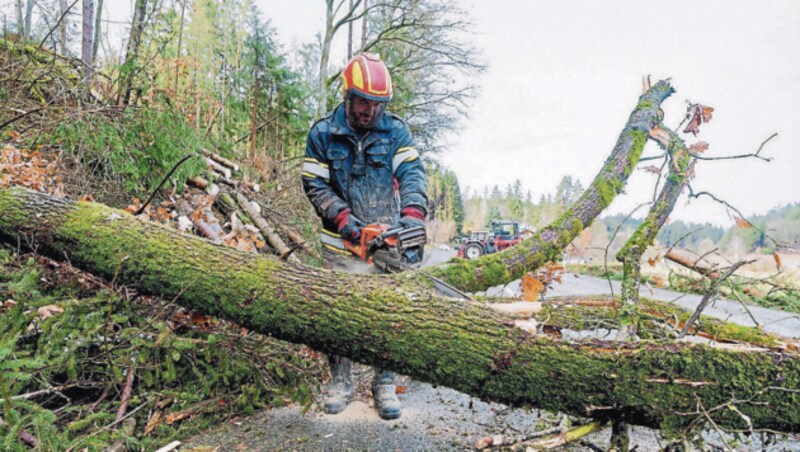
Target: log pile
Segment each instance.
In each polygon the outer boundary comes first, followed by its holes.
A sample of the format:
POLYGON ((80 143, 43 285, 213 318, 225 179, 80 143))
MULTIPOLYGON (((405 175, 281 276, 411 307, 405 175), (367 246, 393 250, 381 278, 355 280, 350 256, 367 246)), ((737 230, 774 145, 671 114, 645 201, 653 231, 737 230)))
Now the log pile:
POLYGON ((187 185, 205 192, 205 196, 193 195, 190 200, 182 199, 177 202, 179 217, 179 224, 191 224, 199 234, 215 243, 223 243, 245 250, 257 250, 262 253, 277 255, 282 259, 295 263, 301 262, 294 252, 299 249, 313 257, 317 256, 316 252, 303 236, 288 226, 278 222, 274 224, 262 213, 264 209, 248 195, 260 192, 260 185, 234 177, 242 168, 236 163, 211 151, 203 150, 208 167, 208 178, 196 176, 187 180, 187 185), (281 235, 289 239, 293 245, 288 245, 281 235), (230 232, 226 233, 222 225, 227 225, 230 232), (222 222, 217 217, 221 215, 227 220, 222 222))

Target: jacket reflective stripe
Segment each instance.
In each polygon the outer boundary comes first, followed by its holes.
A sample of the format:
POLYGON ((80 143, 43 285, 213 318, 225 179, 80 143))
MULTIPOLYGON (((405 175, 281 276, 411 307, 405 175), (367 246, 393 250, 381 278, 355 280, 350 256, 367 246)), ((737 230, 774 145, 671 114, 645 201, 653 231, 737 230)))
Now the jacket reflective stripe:
POLYGON ((334 251, 346 254, 350 254, 349 250, 345 247, 344 243, 339 234, 333 233, 322 228, 320 235, 320 240, 323 246, 334 251))
POLYGON ((327 164, 322 163, 314 159, 306 157, 302 166, 302 175, 306 177, 313 178, 319 177, 329 181, 330 177, 330 173, 327 164))
POLYGON ((415 160, 419 157, 419 153, 415 148, 411 147, 404 147, 398 149, 393 159, 392 164, 393 172, 396 172, 400 165, 406 162, 415 160))

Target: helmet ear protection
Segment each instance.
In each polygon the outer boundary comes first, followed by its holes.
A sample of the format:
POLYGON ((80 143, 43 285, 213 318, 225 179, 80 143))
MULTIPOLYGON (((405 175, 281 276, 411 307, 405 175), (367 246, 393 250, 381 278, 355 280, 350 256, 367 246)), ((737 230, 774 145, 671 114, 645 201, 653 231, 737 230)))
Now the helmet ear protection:
POLYGON ((391 77, 386 66, 376 54, 364 52, 356 55, 348 62, 341 74, 343 85, 343 95, 346 101, 349 93, 353 93, 370 100, 382 102, 386 102, 390 101, 393 95, 391 77))

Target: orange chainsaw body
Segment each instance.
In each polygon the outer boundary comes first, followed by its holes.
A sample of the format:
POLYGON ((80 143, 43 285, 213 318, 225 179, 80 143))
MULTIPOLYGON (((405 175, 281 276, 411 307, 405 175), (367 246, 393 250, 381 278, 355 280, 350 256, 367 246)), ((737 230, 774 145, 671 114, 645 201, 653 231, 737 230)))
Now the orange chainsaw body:
MULTIPOLYGON (((371 264, 370 248, 373 243, 389 230, 390 225, 382 223, 372 223, 361 228, 361 238, 359 242, 352 242, 344 240, 345 247, 361 259, 371 264)), ((397 236, 389 236, 382 239, 384 244, 390 247, 397 247, 397 236)))

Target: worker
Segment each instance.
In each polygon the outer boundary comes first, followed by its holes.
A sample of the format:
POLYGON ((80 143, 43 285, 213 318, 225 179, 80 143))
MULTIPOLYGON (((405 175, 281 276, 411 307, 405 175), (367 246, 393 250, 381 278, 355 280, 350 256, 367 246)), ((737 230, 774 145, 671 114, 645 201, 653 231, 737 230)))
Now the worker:
MULTIPOLYGON (((320 239, 325 260, 332 268, 355 273, 375 272, 373 267, 358 259, 345 247, 343 240, 359 242, 363 225, 378 222, 407 228, 424 226, 427 207, 426 174, 411 134, 405 121, 385 110, 394 93, 388 68, 376 54, 361 53, 349 60, 342 72, 343 100, 332 112, 315 123, 308 134, 302 176, 304 190, 322 223, 320 239)), ((344 410, 353 397, 352 362, 344 357, 330 356, 331 380, 325 392, 324 409, 327 414, 335 414, 344 410)), ((395 376, 392 372, 376 369, 372 384, 373 402, 382 419, 397 419, 401 414, 401 406, 395 391, 395 376)))

